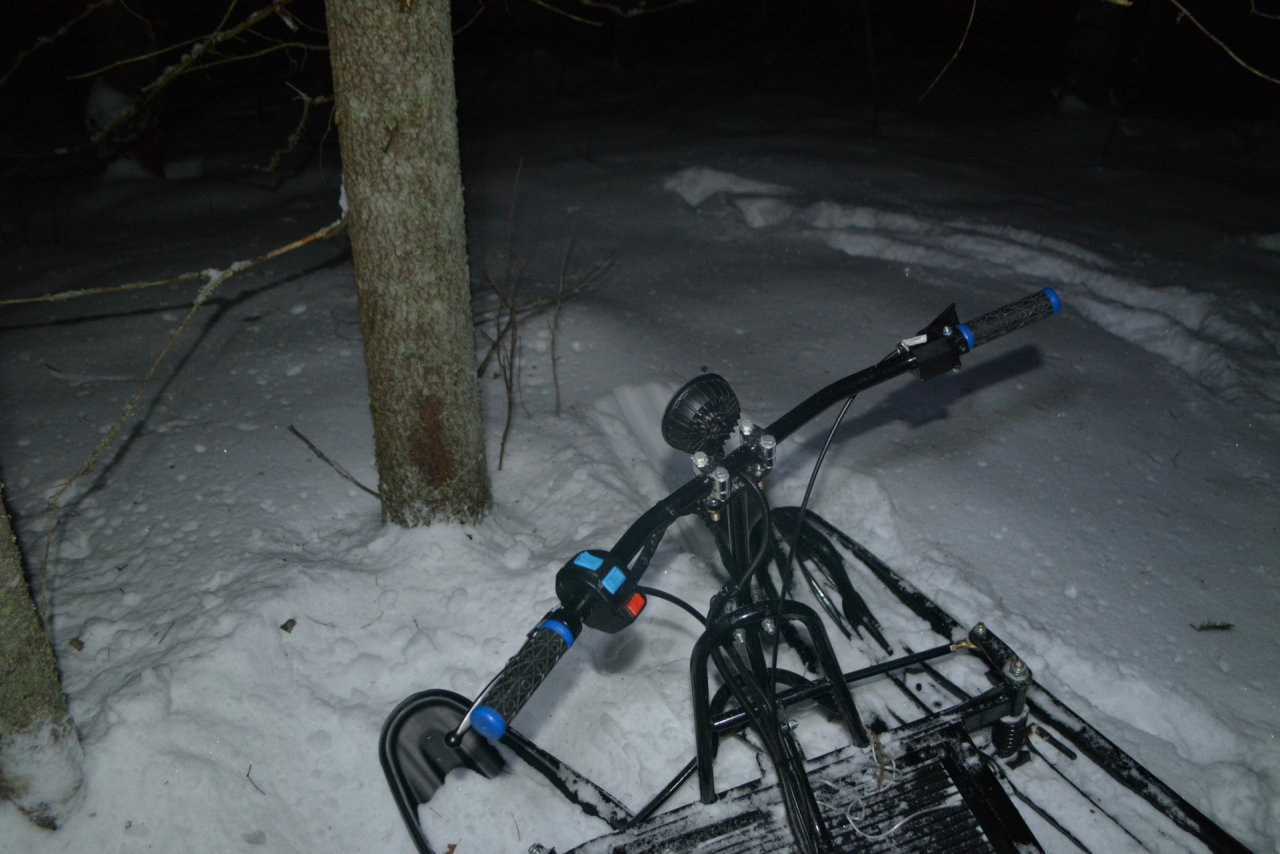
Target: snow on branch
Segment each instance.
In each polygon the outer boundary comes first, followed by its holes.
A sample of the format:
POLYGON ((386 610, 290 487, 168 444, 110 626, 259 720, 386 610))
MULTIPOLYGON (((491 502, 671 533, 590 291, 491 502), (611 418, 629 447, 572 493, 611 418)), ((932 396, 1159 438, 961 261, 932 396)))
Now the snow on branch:
MULTIPOLYGON (((219 48, 246 34, 253 32, 255 27, 270 17, 287 15, 286 8, 295 0, 274 0, 234 25, 228 24, 237 3, 232 0, 215 29, 204 37, 169 47, 155 53, 129 58, 116 65, 148 59, 181 47, 188 48, 177 61, 164 68, 153 80, 141 87, 141 95, 125 109, 115 115, 91 135, 83 148, 99 145, 127 126, 162 92, 179 77, 196 70, 236 61, 251 59, 281 49, 305 46, 309 49, 326 50, 327 46, 293 42, 277 41, 265 49, 248 54, 229 57, 220 55, 219 48)), ((63 148, 54 153, 66 155, 77 149, 63 148)), ((109 69, 104 68, 89 74, 97 74, 109 69)), ((287 24, 295 20, 290 16, 285 19, 287 24)))

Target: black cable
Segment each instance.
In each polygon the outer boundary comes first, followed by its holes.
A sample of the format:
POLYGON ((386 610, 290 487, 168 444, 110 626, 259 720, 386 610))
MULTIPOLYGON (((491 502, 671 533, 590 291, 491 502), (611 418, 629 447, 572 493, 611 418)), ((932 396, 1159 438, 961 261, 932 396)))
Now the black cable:
MULTIPOLYGON (((838 428, 856 396, 847 398, 832 425, 814 464, 798 513, 797 527, 795 533, 793 543, 798 543, 805 523, 805 516, 814 486, 820 469, 838 428)), ((781 568, 783 584, 783 596, 786 597, 791 562, 796 550, 794 546, 788 552, 785 572, 781 568)))
POLYGON ((637 586, 636 590, 646 596, 663 600, 676 605, 697 620, 704 627, 707 623, 707 618, 689 603, 683 599, 666 591, 656 588, 645 586, 637 586))
MULTIPOLYGON (((781 621, 782 602, 788 597, 791 578, 791 565, 798 551, 805 523, 807 508, 821 467, 836 433, 856 395, 851 395, 844 403, 833 422, 816 459, 807 484, 797 516, 797 524, 791 543, 791 548, 786 551, 785 564, 779 566, 780 579, 782 587, 777 603, 775 622, 781 621)), ((774 645, 771 673, 777 670, 779 647, 774 645)), ((777 680, 771 678, 770 695, 776 698, 777 690, 777 680)))

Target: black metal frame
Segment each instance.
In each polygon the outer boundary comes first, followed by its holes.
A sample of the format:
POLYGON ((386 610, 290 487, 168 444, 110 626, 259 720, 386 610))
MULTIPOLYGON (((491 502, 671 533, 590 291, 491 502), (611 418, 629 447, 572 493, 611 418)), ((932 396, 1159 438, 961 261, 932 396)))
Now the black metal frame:
MULTIPOLYGON (((922 715, 891 730, 909 745, 905 757, 942 766, 987 838, 988 850, 1035 850, 1039 846, 988 766, 970 761, 975 749, 967 734, 992 726, 996 752, 1016 762, 1031 717, 1046 726, 1213 850, 1244 851, 1237 841, 1033 681, 1023 662, 982 623, 961 640, 842 674, 821 617, 806 605, 769 595, 768 582, 756 599, 745 579, 754 571, 754 523, 749 502, 762 461, 760 445, 746 441, 715 463, 727 470, 731 492, 724 501, 710 502, 711 477, 701 473, 641 515, 608 552, 595 555, 626 574, 622 592, 633 596, 662 532, 680 517, 699 512, 718 531, 730 583, 714 598, 710 618, 691 655, 696 754, 648 804, 634 814, 604 790, 508 726, 499 740, 571 800, 618 832, 646 826, 680 786, 696 771, 702 804, 730 795, 716 790, 713 769, 718 738, 753 725, 767 746, 788 804, 788 827, 799 851, 826 851, 846 843, 826 826, 809 782, 810 772, 830 757, 804 762, 781 714, 799 702, 818 700, 839 715, 853 746, 866 746, 870 738, 857 712, 851 688, 864 681, 920 668, 930 671, 937 684, 955 693, 957 702, 943 710, 922 709, 922 715), (765 647, 796 625, 806 630, 818 673, 816 680, 780 672, 766 660, 765 647), (971 697, 931 669, 930 661, 961 652, 976 653, 986 666, 993 688, 971 697), (709 696, 709 663, 715 664, 726 685, 715 697, 709 696), (725 709, 730 695, 738 707, 725 709)), ((453 692, 435 690, 411 695, 389 715, 381 736, 381 760, 399 810, 420 853, 432 854, 416 815, 455 767, 468 767, 492 777, 503 767, 500 753, 464 723, 475 705, 453 692)), ((959 357, 973 346, 1057 311, 1057 296, 1046 290, 965 324, 957 324, 954 305, 878 363, 821 389, 762 430, 780 442, 828 407, 888 379, 913 371, 924 381, 959 366, 959 357)), ((955 638, 960 628, 952 618, 857 543, 815 515, 796 514, 797 519, 847 547, 885 587, 942 637, 955 638)), ((635 614, 587 618, 589 609, 572 593, 564 613, 610 631, 629 623, 635 614)), ((547 639, 548 661, 513 706, 516 711, 564 650, 547 639)), ((753 797, 761 783, 733 789, 734 796, 753 797)), ((764 513, 770 513, 760 492, 758 499, 764 513)))

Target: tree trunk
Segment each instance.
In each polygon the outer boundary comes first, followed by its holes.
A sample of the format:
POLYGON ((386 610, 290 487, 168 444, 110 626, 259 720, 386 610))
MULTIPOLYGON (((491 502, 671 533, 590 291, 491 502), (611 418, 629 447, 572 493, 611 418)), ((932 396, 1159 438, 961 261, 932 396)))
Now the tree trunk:
POLYGON ((436 520, 474 521, 486 512, 490 501, 471 314, 457 130, 449 4, 446 0, 326 0, 344 183, 373 420, 376 457, 384 519, 403 526, 418 526, 436 520))
POLYGON ((82 750, 61 689, 57 664, 31 597, 9 518, 3 506, 3 490, 0 486, 0 796, 12 800, 19 809, 38 825, 51 829, 78 805, 82 795, 82 750))

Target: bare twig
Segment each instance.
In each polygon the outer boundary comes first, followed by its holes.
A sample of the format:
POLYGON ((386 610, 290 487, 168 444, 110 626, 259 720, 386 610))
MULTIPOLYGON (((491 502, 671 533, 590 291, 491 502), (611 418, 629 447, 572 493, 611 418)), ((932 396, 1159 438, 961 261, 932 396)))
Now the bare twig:
POLYGON ((293 425, 289 425, 288 431, 305 444, 320 460, 328 465, 342 477, 354 485, 375 498, 381 500, 380 493, 366 486, 358 480, 343 467, 324 454, 315 444, 293 425))
POLYGON ((208 301, 225 281, 247 270, 311 243, 330 238, 340 233, 345 226, 345 217, 300 238, 254 258, 238 261, 223 269, 208 269, 199 274, 206 281, 196 294, 189 309, 169 335, 146 371, 141 381, 105 434, 78 469, 67 481, 60 485, 46 503, 46 531, 38 585, 41 616, 48 631, 48 567, 53 537, 58 525, 58 514, 62 500, 73 485, 96 468, 133 416, 156 374, 201 307, 208 301))
POLYGON ((98 288, 82 289, 45 294, 40 296, 0 300, 0 306, 5 306, 44 302, 60 302, 84 297, 104 295, 166 286, 182 282, 207 278, 203 272, 188 272, 167 279, 136 282, 98 288))
POLYGON ((976 12, 977 0, 973 0, 967 22, 960 41, 953 54, 934 79, 918 99, 920 103, 928 96, 954 63, 962 51, 967 41, 976 12))
POLYGON ((273 172, 278 168, 282 158, 296 150, 301 141, 302 134, 309 120, 310 111, 313 106, 333 103, 334 96, 311 96, 291 84, 286 84, 296 93, 303 106, 299 119, 294 129, 287 139, 285 146, 273 152, 272 158, 265 166, 255 167, 258 171, 267 172, 273 172))
POLYGON ((234 55, 215 60, 209 60, 198 67, 202 71, 224 65, 256 59, 283 50, 300 50, 307 52, 327 53, 329 49, 328 44, 316 44, 299 41, 277 41, 270 45, 252 52, 234 55))
POLYGON ((566 10, 561 9, 544 0, 533 0, 534 4, 563 17, 582 25, 593 27, 603 27, 602 23, 572 13, 566 10))
MULTIPOLYGON (((237 1, 232 0, 217 28, 201 40, 193 43, 190 49, 180 57, 177 62, 167 67, 153 80, 142 87, 141 96, 126 109, 111 118, 105 125, 92 135, 82 148, 94 146, 107 139, 134 120, 156 97, 176 79, 207 63, 206 57, 215 56, 219 47, 237 38, 271 16, 279 14, 295 0, 274 0, 233 26, 227 25, 237 1)), ((64 148, 54 152, 58 154, 68 154, 77 149, 64 148)))
MULTIPOLYGON (((1227 54, 1238 65, 1250 73, 1272 84, 1280 85, 1280 78, 1268 74, 1260 70, 1243 59, 1223 41, 1198 20, 1180 0, 1167 0, 1204 35, 1227 54)), ((1265 13, 1258 12, 1251 2, 1251 13, 1266 18, 1273 18, 1278 17, 1265 13)))
POLYGON ((459 27, 455 28, 453 34, 455 38, 469 29, 481 16, 486 10, 486 5, 484 0, 480 1, 477 9, 467 21, 459 27))
MULTIPOLYGON (((516 306, 520 322, 523 323, 548 311, 556 308, 558 302, 562 303, 588 289, 611 263, 611 257, 600 264, 577 284, 567 288, 563 294, 544 299, 530 299, 519 302, 516 306)), ((489 366, 497 354, 497 347, 506 339, 507 327, 504 319, 509 311, 508 305, 500 301, 498 305, 473 311, 473 323, 480 328, 496 316, 498 321, 493 336, 482 328, 481 330, 489 341, 487 353, 481 358, 477 368, 477 376, 483 377, 489 366)))
POLYGON ((514 395, 518 370, 517 360, 518 356, 519 306, 516 298, 519 278, 517 261, 514 256, 514 232, 519 186, 523 165, 522 157, 518 164, 508 212, 507 231, 502 278, 496 283, 492 283, 505 313, 505 331, 502 326, 504 312, 500 310, 495 319, 499 335, 496 339, 498 360, 506 395, 506 412, 499 450, 498 469, 502 470, 514 412, 514 395), (504 353, 501 344, 505 332, 508 350, 504 353))
POLYGON ((572 228, 567 241, 561 263, 557 292, 554 305, 554 312, 551 323, 550 344, 550 355, 556 417, 560 417, 562 411, 561 404, 561 395, 558 372, 558 355, 557 346, 559 322, 565 296, 568 263, 574 240, 574 231, 572 228))
POLYGON ((0 87, 4 86, 25 60, 42 49, 51 45, 64 36, 73 28, 91 15, 100 8, 112 4, 116 0, 95 0, 86 5, 80 14, 67 21, 51 34, 38 37, 32 45, 18 54, 8 69, 0 78, 0 87))
POLYGON ((507 324, 507 348, 505 356, 501 347, 498 351, 499 355, 498 359, 505 389, 506 401, 506 411, 499 452, 498 469, 502 470, 505 458, 505 452, 513 420, 516 382, 519 370, 518 357, 519 315, 516 304, 512 300, 507 324))
MULTIPOLYGON (((585 8, 601 10, 620 18, 632 18, 664 12, 682 6, 700 2, 700 0, 664 0, 651 6, 646 0, 638 2, 609 2, 609 0, 571 0, 575 4, 585 8)), ((538 1, 538 5, 581 22, 598 26, 599 24, 582 19, 547 3, 538 1)))
POLYGON ((1250 0, 1250 14, 1268 20, 1280 20, 1280 13, 1273 13, 1261 11, 1257 8, 1256 0, 1250 0))

